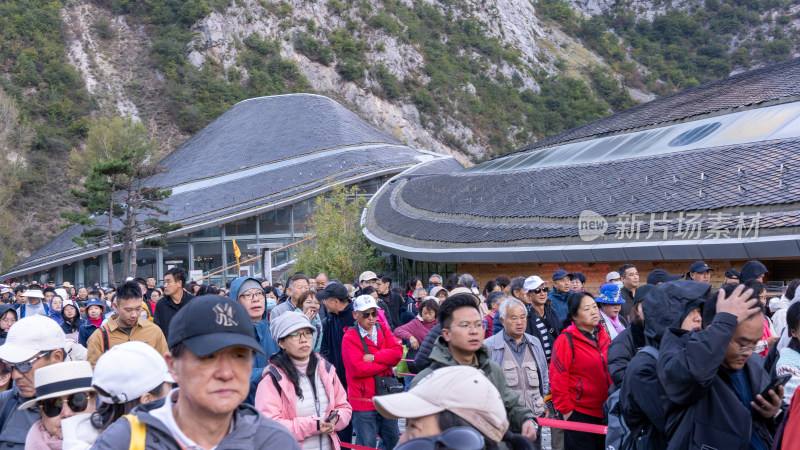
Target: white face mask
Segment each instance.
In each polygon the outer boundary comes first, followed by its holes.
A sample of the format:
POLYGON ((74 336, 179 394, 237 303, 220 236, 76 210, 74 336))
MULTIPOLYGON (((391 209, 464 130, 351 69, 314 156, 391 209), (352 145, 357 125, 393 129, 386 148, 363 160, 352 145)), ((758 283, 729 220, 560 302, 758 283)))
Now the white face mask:
POLYGON ((614 284, 615 284, 621 288, 622 288, 624 284, 623 283, 622 281, 615 281, 614 284))
POLYGON ((277 304, 277 300, 273 298, 269 297, 267 297, 266 300, 266 308, 268 312, 272 310, 276 305, 277 304))

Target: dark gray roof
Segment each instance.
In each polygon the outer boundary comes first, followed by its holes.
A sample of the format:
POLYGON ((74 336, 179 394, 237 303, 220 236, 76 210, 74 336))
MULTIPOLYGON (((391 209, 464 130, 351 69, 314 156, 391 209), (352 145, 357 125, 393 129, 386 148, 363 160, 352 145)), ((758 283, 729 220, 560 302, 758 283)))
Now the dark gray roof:
MULTIPOLYGON (((160 180, 149 180, 151 185, 179 186, 167 201, 168 219, 183 224, 180 234, 250 216, 311 197, 331 189, 335 184, 352 184, 377 176, 394 175, 423 161, 452 160, 406 146, 371 126, 332 100, 315 95, 297 94, 246 100, 236 105, 161 161, 171 170, 160 180)), ((72 237, 80 235, 81 227, 73 225, 5 275, 11 277, 65 262, 84 258, 103 249, 83 248, 72 242, 72 237)))
POLYGON ((368 143, 402 144, 397 140, 377 129, 340 104, 324 96, 309 94, 291 94, 249 99, 236 104, 163 159, 161 163, 173 169, 169 173, 152 179, 154 185, 171 186, 263 164, 336 148, 368 143))
MULTIPOLYGON (((800 168, 800 138, 786 140, 697 150, 657 156, 599 163, 491 173, 458 172, 425 176, 398 176, 373 200, 368 223, 370 231, 378 237, 384 232, 398 241, 434 246, 444 243, 460 245, 557 239, 578 241, 578 217, 586 209, 607 217, 636 213, 648 221, 651 213, 747 209, 764 211, 763 227, 800 226, 796 203, 800 200, 800 170, 791 168, 800 168), (771 211, 767 206, 784 205, 786 210, 771 211)), ((606 233, 613 234, 617 231, 612 223, 606 233)))
POLYGON ((772 101, 800 95, 800 58, 796 58, 755 70, 741 73, 727 78, 688 89, 585 124, 528 145, 513 153, 522 152, 549 146, 633 129, 661 124, 725 110, 772 101))

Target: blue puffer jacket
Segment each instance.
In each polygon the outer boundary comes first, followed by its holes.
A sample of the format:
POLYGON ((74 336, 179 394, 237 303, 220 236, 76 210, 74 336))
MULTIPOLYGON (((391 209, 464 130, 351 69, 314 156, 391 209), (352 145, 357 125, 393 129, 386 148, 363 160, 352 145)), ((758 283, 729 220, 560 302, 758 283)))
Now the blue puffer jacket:
POLYGON ((570 292, 559 293, 554 289, 548 292, 547 300, 551 301, 551 305, 556 314, 558 318, 559 323, 563 323, 567 316, 568 311, 567 302, 569 295, 572 293, 570 292))
MULTIPOLYGON (((265 318, 260 321, 253 323, 258 341, 265 355, 256 354, 254 357, 253 366, 250 379, 250 390, 245 402, 253 406, 256 390, 258 385, 262 379, 262 374, 263 370, 268 364, 268 358, 279 351, 279 347, 276 341, 272 337, 268 320, 265 318)), ((244 282, 248 280, 252 280, 260 284, 257 279, 250 277, 239 277, 232 281, 230 290, 231 296, 235 301, 238 298, 237 293, 244 282)))

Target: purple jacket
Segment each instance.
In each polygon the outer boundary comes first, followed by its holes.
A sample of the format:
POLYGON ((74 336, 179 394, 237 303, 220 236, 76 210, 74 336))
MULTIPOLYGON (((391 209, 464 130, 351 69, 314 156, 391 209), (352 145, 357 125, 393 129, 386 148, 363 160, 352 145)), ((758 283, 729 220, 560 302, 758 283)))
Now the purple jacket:
POLYGON ((406 324, 395 329, 393 333, 398 339, 407 340, 412 336, 416 338, 419 343, 422 343, 428 333, 438 322, 435 318, 432 322, 426 323, 416 318, 415 319, 406 324))

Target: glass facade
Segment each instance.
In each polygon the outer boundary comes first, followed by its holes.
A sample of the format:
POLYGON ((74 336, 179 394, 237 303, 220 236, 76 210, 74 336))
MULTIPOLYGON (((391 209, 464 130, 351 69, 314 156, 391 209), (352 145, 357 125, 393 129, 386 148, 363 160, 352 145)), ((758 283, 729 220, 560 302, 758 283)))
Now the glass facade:
MULTIPOLYGON (((282 247, 303 239, 308 233, 308 220, 312 215, 315 197, 255 215, 168 239, 166 247, 153 249, 141 248, 137 250, 137 277, 155 277, 160 284, 166 271, 173 267, 180 267, 190 275, 189 271, 202 272, 204 276, 219 271, 203 282, 222 286, 237 276, 236 267, 222 271, 223 267, 236 264, 232 241, 234 237, 242 254, 241 261, 260 255, 262 251, 247 249, 249 244, 262 243, 273 243, 282 247)), ((19 278, 28 281, 43 278, 69 282, 77 286, 91 284, 96 281, 104 284, 108 283, 107 261, 105 255, 94 257, 19 278)), ((371 197, 389 177, 378 177, 358 183, 364 194, 371 197)), ((294 258, 295 247, 272 252, 272 267, 288 263, 294 258)), ((241 265, 241 274, 262 277, 261 257, 241 265)), ((121 251, 113 254, 114 271, 118 280, 122 278, 122 264, 121 251)))

